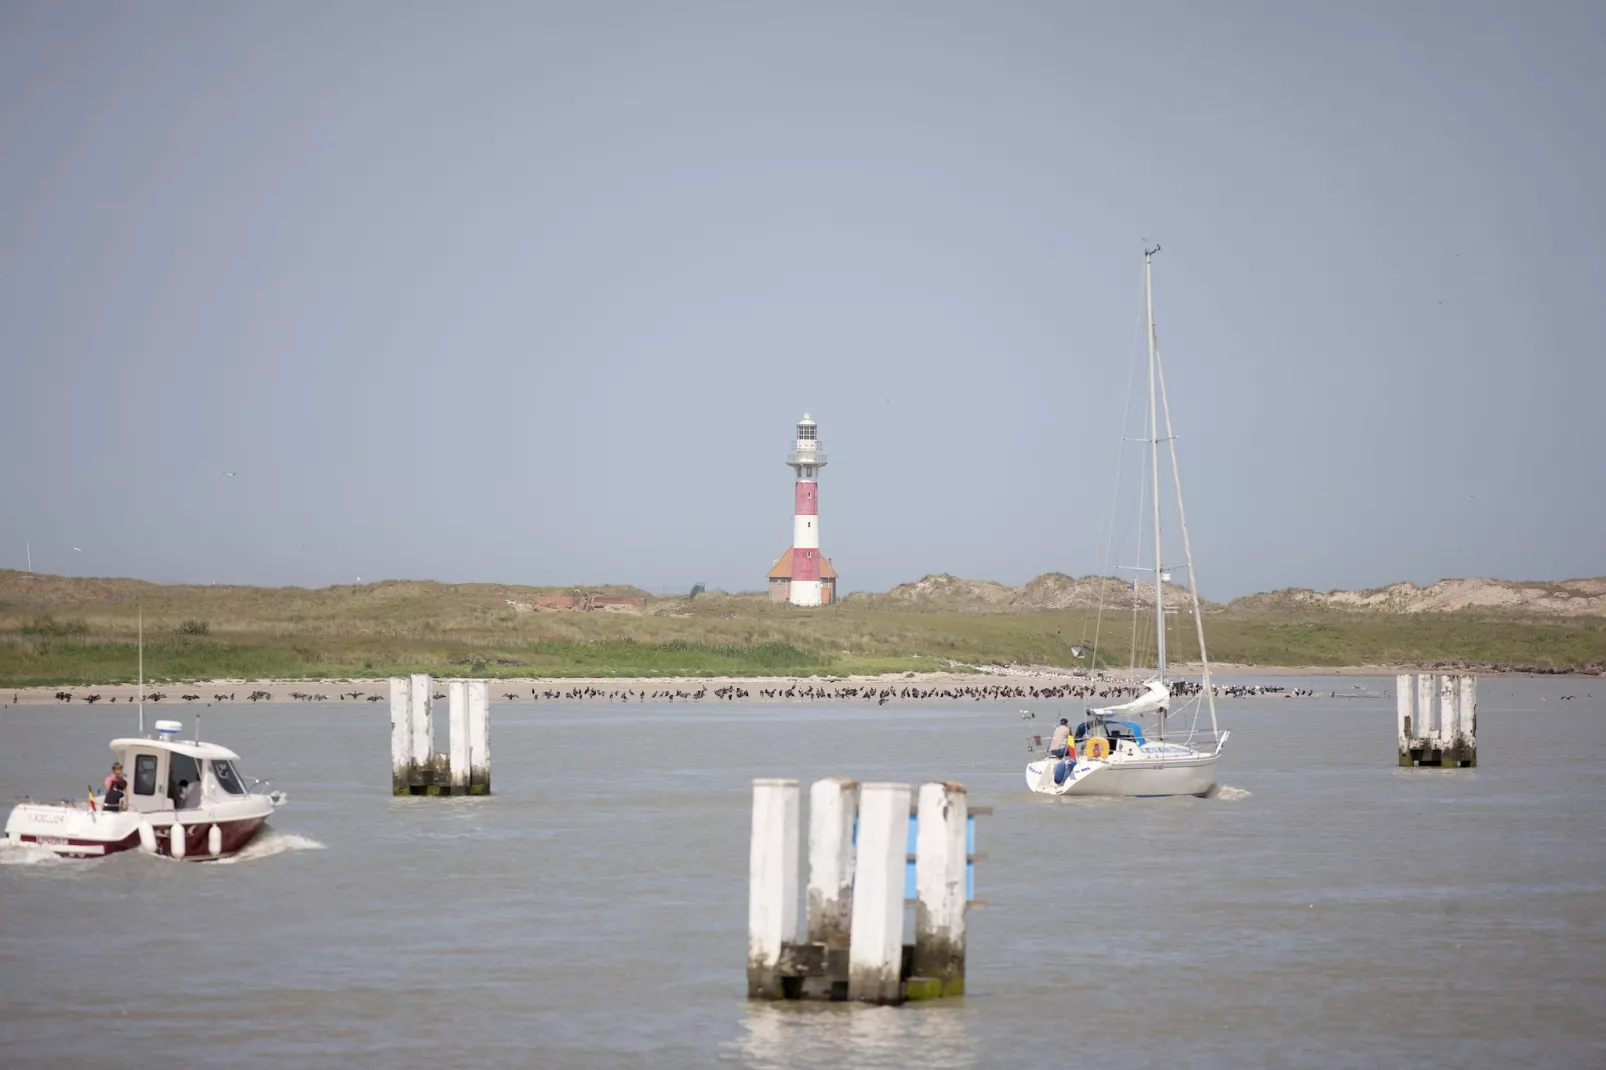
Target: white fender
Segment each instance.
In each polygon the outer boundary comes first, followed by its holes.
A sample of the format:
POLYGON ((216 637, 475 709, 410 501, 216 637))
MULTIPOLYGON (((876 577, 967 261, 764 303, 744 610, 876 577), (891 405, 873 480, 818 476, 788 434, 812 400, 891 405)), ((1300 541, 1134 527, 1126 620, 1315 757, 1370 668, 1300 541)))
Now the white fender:
POLYGON ((215 857, 221 855, 222 841, 222 835, 221 828, 215 824, 210 827, 208 834, 207 843, 208 853, 215 857))
POLYGON ((181 860, 185 858, 187 848, 185 827, 176 819, 169 828, 170 853, 173 858, 181 860))
POLYGON ((138 826, 139 845, 141 850, 148 854, 157 854, 157 840, 155 831, 148 820, 141 820, 138 826))

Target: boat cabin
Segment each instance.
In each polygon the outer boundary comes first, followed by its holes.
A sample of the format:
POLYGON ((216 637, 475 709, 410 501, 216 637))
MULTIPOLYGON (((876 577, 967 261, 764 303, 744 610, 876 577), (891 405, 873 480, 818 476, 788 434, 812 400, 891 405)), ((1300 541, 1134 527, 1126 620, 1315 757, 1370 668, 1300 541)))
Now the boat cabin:
POLYGON ((136 812, 172 811, 179 808, 179 782, 200 783, 201 788, 193 803, 196 807, 247 795, 235 764, 239 759, 237 754, 216 744, 160 738, 121 738, 111 741, 110 748, 122 762, 127 785, 126 810, 136 812))

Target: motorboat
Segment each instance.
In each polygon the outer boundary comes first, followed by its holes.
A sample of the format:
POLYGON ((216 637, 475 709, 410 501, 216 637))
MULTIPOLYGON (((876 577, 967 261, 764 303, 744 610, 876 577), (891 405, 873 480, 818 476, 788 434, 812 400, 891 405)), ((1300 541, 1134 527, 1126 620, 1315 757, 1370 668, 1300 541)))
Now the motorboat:
POLYGON ((249 844, 276 809, 287 801, 283 792, 243 782, 236 752, 214 743, 178 739, 182 727, 178 721, 157 720, 154 737, 130 737, 111 740, 110 750, 123 767, 126 785, 121 798, 108 805, 106 792, 90 788, 83 798, 49 802, 26 799, 17 803, 6 820, 5 837, 11 844, 37 844, 68 858, 94 858, 134 849, 174 859, 215 860, 233 855, 249 844))

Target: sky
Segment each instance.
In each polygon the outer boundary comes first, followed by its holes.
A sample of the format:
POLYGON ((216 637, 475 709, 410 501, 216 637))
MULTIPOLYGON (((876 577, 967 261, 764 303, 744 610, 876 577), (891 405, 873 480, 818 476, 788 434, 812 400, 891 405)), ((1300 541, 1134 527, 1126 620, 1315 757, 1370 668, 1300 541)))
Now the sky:
POLYGON ((246 5, 5 3, 0 19, 0 567, 148 580, 317 586, 384 579, 755 589, 790 541, 792 425, 808 411, 831 458, 820 483, 822 546, 848 590, 878 590, 937 571, 1016 584, 1045 571, 1110 572, 1110 514, 1136 521, 1136 480, 1116 488, 1132 362, 1142 354, 1143 248, 1154 245, 1154 307, 1201 594, 1216 599, 1289 586, 1349 588, 1459 576, 1557 579, 1606 573, 1605 363, 1594 313, 1606 288, 1606 7, 1597 3, 560 3, 296 3, 246 5))

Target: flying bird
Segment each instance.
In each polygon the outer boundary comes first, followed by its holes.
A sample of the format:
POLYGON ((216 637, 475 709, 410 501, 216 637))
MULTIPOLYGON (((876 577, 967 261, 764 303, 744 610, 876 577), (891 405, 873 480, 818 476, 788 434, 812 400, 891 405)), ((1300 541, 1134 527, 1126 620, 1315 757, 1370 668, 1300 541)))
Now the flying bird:
POLYGON ((72 547, 73 552, 79 552, 79 553, 83 552, 80 547, 72 547))
POLYGON ((235 471, 223 471, 223 475, 227 477, 235 477, 238 473, 235 471))

